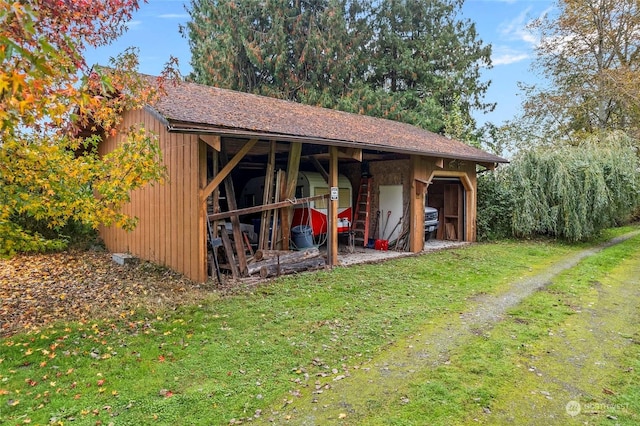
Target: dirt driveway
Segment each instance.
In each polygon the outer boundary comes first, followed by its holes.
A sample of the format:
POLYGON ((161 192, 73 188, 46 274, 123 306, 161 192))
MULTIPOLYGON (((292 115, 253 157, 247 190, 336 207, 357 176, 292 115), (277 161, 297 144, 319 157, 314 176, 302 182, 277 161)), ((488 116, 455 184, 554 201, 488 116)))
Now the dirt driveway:
MULTIPOLYGON (((612 276, 596 284, 598 301, 586 306, 584 314, 578 316, 550 335, 551 339, 537 358, 517 367, 522 370, 522 381, 505 385, 500 395, 495 396, 495 405, 481 418, 472 419, 473 424, 590 424, 584 415, 595 409, 599 409, 597 396, 607 390, 599 379, 606 376, 617 367, 613 360, 629 341, 623 332, 625 321, 637 315, 640 298, 640 263, 637 258, 622 278, 612 276), (578 403, 579 396, 591 396, 592 403, 578 403)), ((640 232, 633 232, 595 248, 583 251, 556 264, 541 274, 513 283, 506 292, 475 299, 475 304, 466 311, 451 317, 445 326, 425 326, 421 333, 399 341, 381 356, 373 360, 370 366, 355 371, 348 377, 334 383, 329 391, 305 395, 283 409, 263 417, 263 421, 273 424, 319 425, 342 424, 361 424, 354 419, 367 418, 376 400, 387 399, 402 400, 406 385, 417 372, 436 367, 449 362, 449 354, 472 338, 488 331, 502 320, 507 310, 550 283, 555 276, 576 266, 580 261, 616 244, 638 235, 640 232)))

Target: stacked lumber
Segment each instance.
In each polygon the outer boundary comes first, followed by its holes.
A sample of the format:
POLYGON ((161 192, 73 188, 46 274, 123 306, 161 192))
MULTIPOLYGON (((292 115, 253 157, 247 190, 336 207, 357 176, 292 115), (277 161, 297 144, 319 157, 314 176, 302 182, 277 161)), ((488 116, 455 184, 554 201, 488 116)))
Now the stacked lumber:
POLYGON ((253 258, 254 261, 247 266, 247 273, 249 276, 259 273, 262 278, 269 278, 287 274, 325 268, 326 262, 323 256, 322 257, 318 248, 313 247, 302 251, 270 250, 257 250, 253 258))

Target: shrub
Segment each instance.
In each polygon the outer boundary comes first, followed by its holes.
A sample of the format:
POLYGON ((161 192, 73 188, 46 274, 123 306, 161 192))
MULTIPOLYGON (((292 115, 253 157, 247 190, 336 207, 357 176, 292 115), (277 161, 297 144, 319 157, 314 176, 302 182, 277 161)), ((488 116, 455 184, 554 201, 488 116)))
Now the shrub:
POLYGON ((495 240, 512 236, 512 219, 514 207, 514 198, 509 185, 509 166, 507 166, 492 172, 488 172, 483 174, 478 177, 477 217, 477 237, 479 241, 495 240))
POLYGON ((593 238, 604 228, 619 225, 633 219, 640 210, 640 183, 637 151, 631 139, 620 132, 587 138, 577 146, 539 147, 521 152, 510 165, 480 176, 478 180, 478 239, 495 239, 509 236, 526 237, 545 235, 576 241, 593 238))

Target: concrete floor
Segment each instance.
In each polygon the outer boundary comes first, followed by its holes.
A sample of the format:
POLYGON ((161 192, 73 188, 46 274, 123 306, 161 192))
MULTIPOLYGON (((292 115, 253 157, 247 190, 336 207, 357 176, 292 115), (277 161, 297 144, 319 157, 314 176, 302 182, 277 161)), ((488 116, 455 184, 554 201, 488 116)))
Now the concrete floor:
MULTIPOLYGON (((410 256, 415 255, 411 252, 397 251, 392 249, 385 251, 372 249, 361 247, 355 247, 352 254, 347 245, 339 247, 338 261, 339 265, 344 266, 366 263, 374 263, 394 258, 410 256)), ((470 243, 456 241, 430 240, 424 244, 424 252, 440 250, 448 248, 463 246, 470 243)))

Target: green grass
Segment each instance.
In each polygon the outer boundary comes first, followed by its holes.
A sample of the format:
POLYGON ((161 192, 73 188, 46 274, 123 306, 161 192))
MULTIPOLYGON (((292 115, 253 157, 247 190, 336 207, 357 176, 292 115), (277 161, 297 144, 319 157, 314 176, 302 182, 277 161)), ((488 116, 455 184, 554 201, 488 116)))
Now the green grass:
POLYGON ((434 369, 420 372, 407 383, 408 405, 388 405, 383 416, 374 412, 359 420, 359 424, 419 425, 484 424, 613 424, 635 425, 640 422, 640 337, 638 331, 640 323, 636 289, 634 302, 629 304, 619 287, 633 279, 638 283, 640 259, 640 236, 608 249, 563 273, 547 288, 534 294, 509 311, 509 316, 484 335, 469 340, 467 344, 452 353, 449 362, 434 369), (602 319, 589 316, 590 307, 606 303, 615 312, 604 323, 606 339, 592 331, 602 319), (582 404, 583 412, 574 418, 566 414, 566 403, 575 400, 582 404), (599 286, 611 287, 606 297, 598 290, 599 286), (583 358, 566 363, 577 354, 586 354, 583 358))
MULTIPOLYGON (((534 273, 583 247, 546 241, 482 244, 374 265, 358 266, 285 278, 230 295, 213 294, 198 305, 162 313, 128 312, 107 321, 58 324, 43 330, 0 340, 0 424, 65 424, 227 424, 233 419, 243 419, 282 406, 295 397, 297 390, 320 374, 335 374, 359 366, 384 352, 395 341, 464 308, 472 296, 502 291, 510 281, 534 273)), ((412 402, 389 412, 388 424, 423 424, 428 410, 432 424, 450 424, 465 419, 470 409, 481 410, 497 397, 502 382, 513 375, 511 360, 522 355, 523 348, 544 337, 546 329, 571 315, 570 297, 578 297, 570 287, 558 289, 560 302, 554 302, 534 296, 528 307, 512 313, 512 320, 491 332, 491 339, 479 338, 455 355, 461 361, 430 372, 411 384, 412 402)), ((620 399, 638 397, 637 389, 627 396, 618 392, 620 399)), ((610 266, 596 265, 593 274, 598 274, 610 266)))

